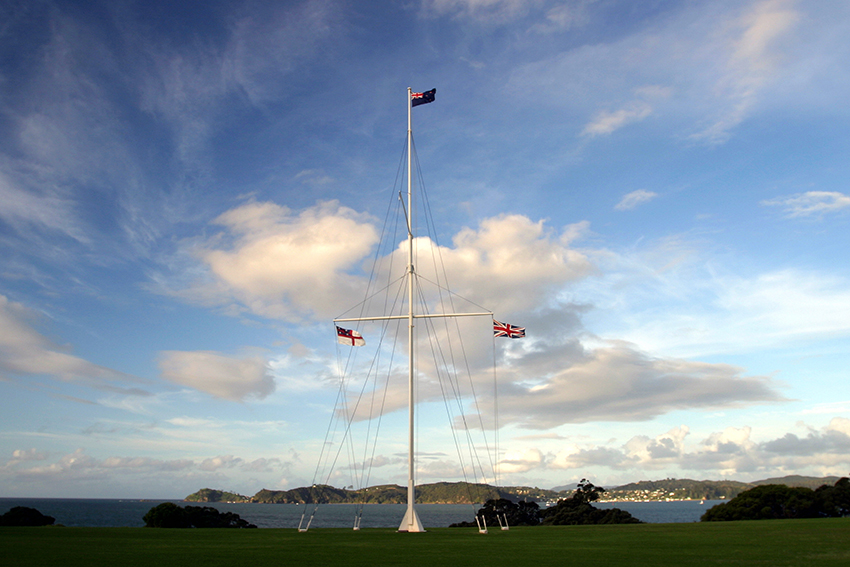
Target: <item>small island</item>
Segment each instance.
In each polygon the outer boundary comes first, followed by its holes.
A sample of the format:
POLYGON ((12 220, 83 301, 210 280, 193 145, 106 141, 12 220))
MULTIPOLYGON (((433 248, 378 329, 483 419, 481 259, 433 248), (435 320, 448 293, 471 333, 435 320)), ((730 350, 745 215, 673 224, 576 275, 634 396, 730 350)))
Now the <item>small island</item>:
POLYGON ((252 502, 252 498, 247 496, 225 491, 207 488, 204 488, 196 492, 185 497, 183 501, 190 502, 202 502, 211 503, 215 502, 236 503, 243 503, 252 502))

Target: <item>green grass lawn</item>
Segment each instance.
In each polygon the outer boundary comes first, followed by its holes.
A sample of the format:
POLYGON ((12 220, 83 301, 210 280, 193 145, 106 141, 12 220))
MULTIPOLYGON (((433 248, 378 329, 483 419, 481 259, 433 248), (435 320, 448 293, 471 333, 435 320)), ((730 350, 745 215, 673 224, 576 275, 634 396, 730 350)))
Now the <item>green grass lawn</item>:
POLYGON ((54 527, 30 528, 0 528, 0 555, 5 565, 35 567, 98 566, 125 567, 137 565, 187 567, 313 565, 366 566, 385 565, 441 567, 454 565, 527 567, 564 566, 632 566, 729 565, 847 567, 850 563, 850 518, 835 519, 595 526, 566 526, 514 528, 509 531, 493 530, 483 536, 474 529, 441 528, 418 534, 398 533, 391 529, 366 529, 356 532, 346 529, 314 529, 302 534, 293 529, 261 529, 253 530, 213 529, 76 528, 54 527))

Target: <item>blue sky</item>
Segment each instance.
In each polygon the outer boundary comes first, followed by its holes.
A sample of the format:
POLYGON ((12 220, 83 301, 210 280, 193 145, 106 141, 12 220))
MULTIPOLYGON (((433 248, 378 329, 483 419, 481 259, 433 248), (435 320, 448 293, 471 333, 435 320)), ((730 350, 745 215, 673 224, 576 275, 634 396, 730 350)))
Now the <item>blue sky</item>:
MULTIPOLYGON (((310 484, 336 397, 332 319, 360 300, 366 263, 373 256, 404 143, 406 89, 438 89, 435 103, 415 109, 416 145, 447 266, 463 296, 528 329, 528 339, 499 345, 501 482, 551 487, 587 478, 603 486, 663 477, 752 480, 788 474, 847 475, 850 470, 850 401, 844 381, 850 362, 850 276, 847 259, 850 98, 850 6, 841 1, 424 0, 376 2, 62 2, 36 1, 0 3, 0 494, 6 496, 179 498, 205 485, 245 493, 310 484)), ((420 482, 462 480, 446 424, 426 418, 420 482)), ((405 411, 388 411, 371 483, 404 481, 405 411)), ((425 390, 422 414, 436 405, 425 390)))

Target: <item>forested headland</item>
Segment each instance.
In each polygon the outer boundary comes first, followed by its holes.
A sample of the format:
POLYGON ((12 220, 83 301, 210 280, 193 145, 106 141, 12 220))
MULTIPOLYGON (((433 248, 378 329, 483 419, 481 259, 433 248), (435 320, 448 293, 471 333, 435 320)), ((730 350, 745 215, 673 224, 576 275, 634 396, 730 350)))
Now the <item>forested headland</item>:
MULTIPOLYGON (((710 480, 670 479, 637 482, 606 489, 603 497, 604 501, 722 500, 730 499, 747 490, 763 485, 773 484, 814 489, 825 484, 833 485, 839 477, 816 477, 788 476, 781 478, 772 478, 747 483, 731 480, 714 481, 710 480)), ((327 485, 319 485, 283 490, 262 489, 252 496, 242 495, 234 492, 205 488, 185 497, 186 502, 242 502, 292 504, 318 503, 355 503, 394 504, 406 502, 406 487, 390 484, 358 489, 339 488, 327 485)), ((461 482, 440 482, 416 486, 417 502, 425 504, 472 504, 501 499, 517 502, 555 502, 572 496, 575 486, 554 490, 523 486, 499 486, 461 482)))

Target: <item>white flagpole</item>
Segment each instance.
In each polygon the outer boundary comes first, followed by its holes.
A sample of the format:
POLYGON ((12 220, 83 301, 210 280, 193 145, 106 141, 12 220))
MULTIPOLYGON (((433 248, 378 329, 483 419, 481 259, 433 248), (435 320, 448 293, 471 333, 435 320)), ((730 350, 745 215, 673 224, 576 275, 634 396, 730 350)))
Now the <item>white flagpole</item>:
POLYGON ((408 381, 409 423, 408 487, 407 492, 407 511, 398 530, 405 532, 425 532, 415 508, 415 428, 414 413, 415 409, 414 332, 414 286, 415 270, 413 262, 413 243, 412 222, 413 214, 412 181, 412 90, 408 86, 407 93, 408 127, 408 141, 408 186, 407 190, 408 206, 408 325, 409 369, 408 381))
POLYGON ((412 146, 413 142, 412 129, 412 89, 407 88, 408 132, 407 140, 408 150, 408 180, 407 196, 408 260, 407 270, 408 280, 408 315, 389 315, 334 319, 334 323, 361 321, 399 320, 408 319, 408 346, 409 370, 408 374, 409 436, 407 509, 398 531, 403 532, 426 532, 415 509, 415 371, 414 367, 415 337, 414 323, 416 319, 477 316, 493 317, 493 312, 473 313, 447 313, 431 314, 425 313, 417 315, 414 308, 415 289, 414 238, 412 227, 413 211, 413 165, 412 146))

